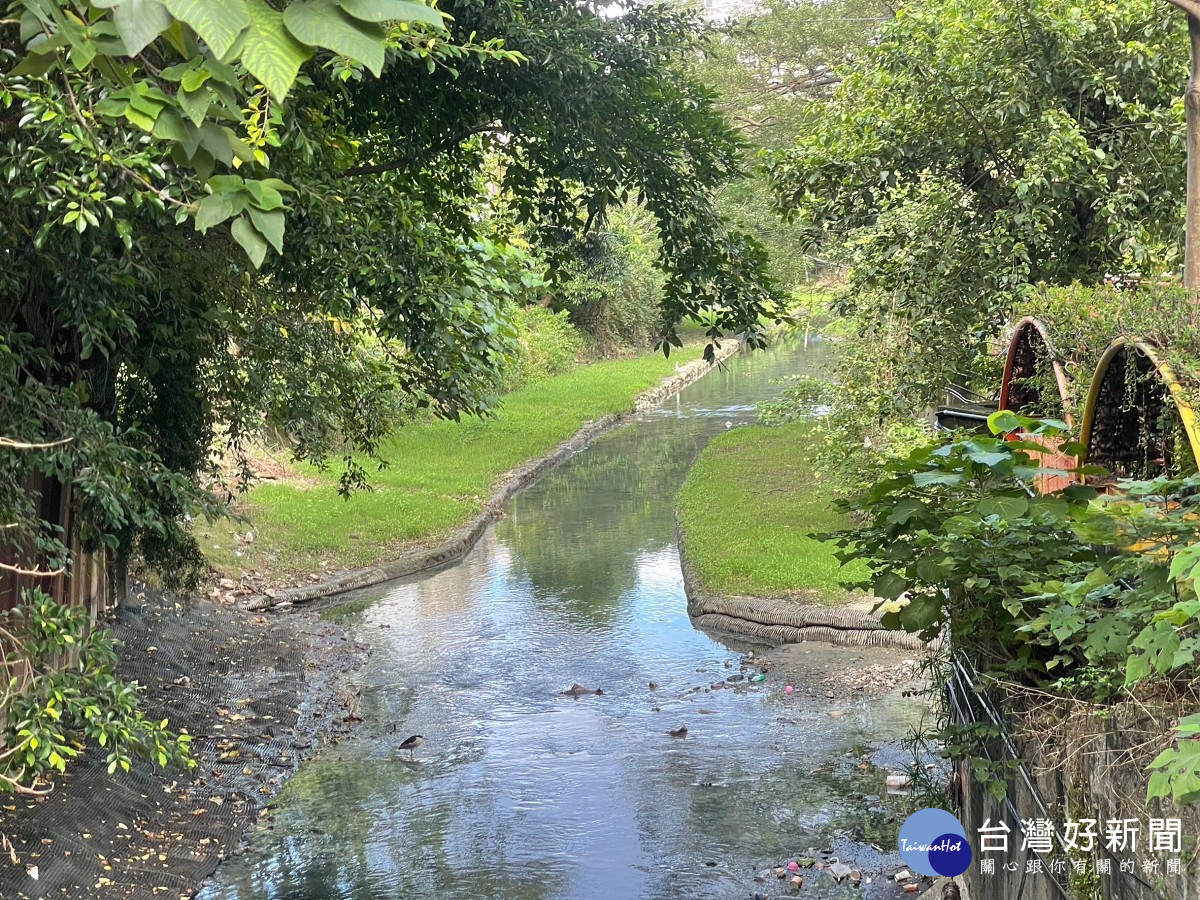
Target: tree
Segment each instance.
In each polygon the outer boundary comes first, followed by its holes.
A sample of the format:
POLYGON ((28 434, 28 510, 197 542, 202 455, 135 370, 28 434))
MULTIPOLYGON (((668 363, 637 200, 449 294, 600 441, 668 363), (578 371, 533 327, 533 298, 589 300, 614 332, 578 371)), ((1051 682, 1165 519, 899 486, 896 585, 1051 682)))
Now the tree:
POLYGON ((887 345, 887 359, 875 368, 894 368, 898 378, 879 387, 880 406, 913 411, 936 399, 945 383, 970 366, 1015 299, 1037 282, 1096 281, 1106 272, 1162 272, 1178 262, 1183 174, 1178 86, 1184 65, 1179 23, 1164 4, 1154 2, 1061 4, 1040 0, 954 0, 948 3, 920 1, 902 7, 864 58, 848 66, 833 98, 810 106, 797 146, 773 156, 768 168, 779 203, 807 229, 810 239, 837 248, 851 268, 846 311, 855 316, 866 339, 887 345))
POLYGON ((1191 74, 1186 88, 1185 101, 1187 136, 1187 164, 1185 244, 1184 263, 1184 284, 1189 288, 1200 289, 1200 4, 1192 0, 1167 0, 1186 13, 1191 51, 1191 74))
POLYGON ((473 214, 487 191, 485 155, 498 155, 519 222, 549 243, 597 227, 610 205, 629 196, 640 199, 656 218, 667 277, 661 335, 675 344, 674 322, 695 311, 715 310, 713 337, 734 330, 761 344, 759 314, 775 298, 756 242, 724 227, 708 196, 739 167, 739 143, 690 69, 702 30, 694 18, 661 7, 633 5, 619 12, 561 0, 446 3, 441 12, 404 0, 231 0, 200 4, 185 0, 14 0, 4 21, 0 129, 5 216, 0 225, 0 421, 18 440, 69 441, 35 457, 0 456, 0 511, 23 527, 7 537, 38 552, 64 546, 23 488, 30 468, 72 484, 86 547, 108 547, 120 561, 139 548, 150 559, 199 562, 185 519, 223 510, 222 457, 237 456, 267 422, 287 436, 298 459, 343 458, 347 491, 366 479, 365 463, 404 407, 453 418, 491 409, 497 369, 513 343, 506 313, 538 282, 524 258, 473 214))
MULTIPOLYGON (((692 312, 714 311, 713 337, 742 330, 753 345, 763 342, 759 316, 775 298, 756 242, 726 228, 708 198, 738 168, 739 143, 690 69, 702 31, 695 19, 663 8, 546 0, 448 2, 441 11, 405 0, 10 0, 0 24, 0 167, 4 215, 0 222, 0 402, 0 494, 1 539, 23 569, 69 566, 68 544, 109 551, 118 577, 135 551, 183 583, 203 565, 187 526, 188 517, 221 514, 229 490, 223 461, 238 458, 265 426, 279 430, 300 460, 342 456, 346 491, 366 480, 365 464, 402 412, 417 409, 448 418, 487 412, 514 337, 508 316, 542 281, 527 257, 478 215, 496 157, 519 224, 555 246, 599 226, 612 203, 637 197, 654 215, 668 281, 660 330, 665 345, 676 343, 675 322, 692 312), (33 474, 71 486, 77 535, 40 516, 33 474)), ((111 655, 95 631, 86 673, 44 670, 36 688, 9 703, 31 723, 3 747, 35 752, 27 774, 66 764, 60 748, 115 721, 133 735, 133 747, 163 762, 187 749, 158 726, 143 722, 110 671, 111 655), (45 694, 69 689, 82 705, 60 725, 45 694)), ((54 609, 26 594, 21 612, 48 620, 60 637, 81 622, 80 611, 54 609)))
MULTIPOLYGON (((794 145, 802 131, 805 107, 812 101, 829 97, 838 82, 837 70, 862 54, 878 27, 892 15, 880 0, 767 0, 752 12, 721 26, 706 45, 700 75, 718 93, 720 106, 747 141, 747 161, 752 170, 762 150, 780 150, 794 145)), ((718 205, 724 214, 760 239, 769 250, 771 270, 784 285, 795 288, 810 280, 814 270, 811 258, 797 249, 803 240, 802 228, 781 221, 765 180, 755 169, 746 177, 734 181, 721 190, 718 205)))

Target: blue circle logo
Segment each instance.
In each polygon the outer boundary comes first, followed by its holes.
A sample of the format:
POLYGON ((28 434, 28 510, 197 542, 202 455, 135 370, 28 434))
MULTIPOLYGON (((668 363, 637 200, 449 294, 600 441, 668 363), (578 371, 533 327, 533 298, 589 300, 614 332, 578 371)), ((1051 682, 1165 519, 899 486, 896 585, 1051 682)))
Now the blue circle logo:
POLYGON ((957 818, 944 810, 932 808, 918 811, 910 816, 901 828, 898 842, 901 856, 906 865, 920 875, 933 877, 940 876, 954 877, 962 874, 969 868, 972 858, 972 853, 965 830, 957 818))

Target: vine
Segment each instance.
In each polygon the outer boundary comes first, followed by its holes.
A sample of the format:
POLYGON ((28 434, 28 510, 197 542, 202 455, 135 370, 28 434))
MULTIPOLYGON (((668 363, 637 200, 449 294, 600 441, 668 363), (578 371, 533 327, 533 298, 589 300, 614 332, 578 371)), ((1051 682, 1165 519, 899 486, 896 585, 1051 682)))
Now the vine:
POLYGON ((0 671, 5 679, 0 701, 0 791, 39 795, 51 792, 53 774, 65 772, 69 761, 78 756, 90 741, 107 753, 108 772, 129 771, 133 756, 145 758, 161 766, 195 767, 190 751, 191 735, 169 731, 168 720, 152 721, 141 708, 136 686, 115 676, 116 644, 106 630, 92 627, 85 608, 58 604, 40 589, 23 592, 20 606, 0 615, 0 671))

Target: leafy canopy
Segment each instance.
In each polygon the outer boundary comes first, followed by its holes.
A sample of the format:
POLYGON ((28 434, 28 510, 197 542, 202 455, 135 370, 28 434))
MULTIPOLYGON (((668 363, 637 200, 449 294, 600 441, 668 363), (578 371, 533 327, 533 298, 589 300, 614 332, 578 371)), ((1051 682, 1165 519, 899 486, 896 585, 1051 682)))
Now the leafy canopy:
POLYGON ((596 7, 562 0, 445 2, 439 10, 400 0, 219 0, 131 0, 113 5, 67 0, 13 0, 0 31, 0 157, 5 215, 0 224, 0 420, 11 437, 61 442, 42 454, 0 454, 0 515, 23 526, 4 535, 32 559, 64 547, 63 536, 41 520, 24 486, 32 468, 70 484, 84 547, 108 547, 120 561, 138 547, 149 557, 199 562, 185 528, 186 516, 221 512, 227 468, 265 428, 287 443, 296 457, 319 463, 341 456, 347 491, 366 481, 366 466, 390 428, 415 410, 452 419, 493 409, 497 377, 514 345, 512 311, 541 292, 541 271, 512 237, 518 227, 551 253, 602 222, 609 207, 625 199, 640 201, 653 218, 666 285, 658 331, 667 344, 677 343, 673 325, 687 314, 710 311, 714 338, 734 330, 761 344, 759 316, 776 298, 757 242, 726 227, 711 203, 712 192, 738 170, 741 147, 693 70, 703 29, 695 18, 664 6, 596 7), (497 193, 508 199, 513 220, 497 223, 484 214, 497 193))
POLYGON ((977 354, 1015 300, 1037 282, 1098 281, 1105 272, 1160 272, 1178 264, 1184 192, 1182 91, 1188 74, 1184 19, 1161 0, 1064 4, 1046 0, 914 0, 880 29, 878 44, 846 68, 834 97, 809 106, 795 146, 770 158, 770 179, 780 206, 851 267, 845 310, 856 316, 865 334, 892 331, 905 405, 926 403, 977 354))

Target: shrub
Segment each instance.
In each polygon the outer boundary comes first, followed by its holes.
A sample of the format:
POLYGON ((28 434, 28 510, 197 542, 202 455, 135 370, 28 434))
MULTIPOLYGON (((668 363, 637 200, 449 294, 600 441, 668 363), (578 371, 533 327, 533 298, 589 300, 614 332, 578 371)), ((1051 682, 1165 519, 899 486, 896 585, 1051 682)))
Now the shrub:
POLYGON ((195 766, 189 750, 190 735, 170 732, 167 720, 151 721, 140 707, 136 686, 115 676, 115 643, 105 630, 91 626, 86 609, 58 604, 39 589, 23 592, 20 607, 0 615, 0 638, 6 687, 3 702, 4 717, 0 740, 0 790, 40 794, 50 789, 44 783, 53 772, 65 772, 69 760, 79 755, 88 739, 107 751, 108 772, 129 771, 132 756, 144 757, 164 767, 171 765, 195 766))
POLYGON ((655 264, 658 253, 658 243, 645 210, 627 205, 610 215, 604 230, 591 233, 574 244, 572 260, 557 273, 554 308, 567 310, 573 323, 594 339, 603 352, 612 352, 629 346, 646 347, 656 338, 661 316, 659 306, 666 280, 655 264))
POLYGON ((585 351, 585 340, 576 327, 571 324, 567 311, 555 311, 542 307, 535 306, 519 309, 514 313, 512 322, 516 332, 516 351, 500 372, 500 391, 509 392, 568 371, 576 365, 585 351))
MULTIPOLYGON (((1040 497, 1031 491, 1040 474, 1064 474, 1041 466, 1038 439, 1058 439, 1066 425, 999 412, 990 419, 993 436, 963 435, 947 443, 930 443, 887 465, 884 477, 853 504, 864 524, 839 535, 843 559, 864 561, 873 573, 867 585, 879 599, 885 626, 932 638, 947 632, 953 648, 969 657, 986 679, 1030 686, 1093 703, 1109 703, 1123 696, 1158 696, 1173 701, 1191 697, 1200 650, 1200 477, 1117 482, 1120 493, 1106 496, 1079 483, 1040 497), (1012 439, 1018 433, 1034 435, 1035 439, 1012 439)), ((1151 781, 1150 794, 1186 802, 1200 798, 1200 746, 1184 741, 1175 754, 1164 754, 1154 765, 1165 772, 1151 781)), ((950 731, 943 735, 951 755, 977 755, 968 735, 950 731)), ((1066 444, 1062 452, 1079 454, 1082 446, 1066 444)), ((1083 466, 1079 474, 1096 474, 1083 466)))
POLYGON ((902 417, 894 410, 892 419, 872 412, 869 406, 859 402, 858 382, 832 382, 818 376, 796 375, 783 380, 786 385, 779 395, 758 405, 758 416, 760 424, 777 425, 801 419, 811 421, 809 457, 819 475, 839 494, 853 493, 864 488, 876 479, 879 467, 926 441, 930 433, 928 425, 914 415, 902 417))

